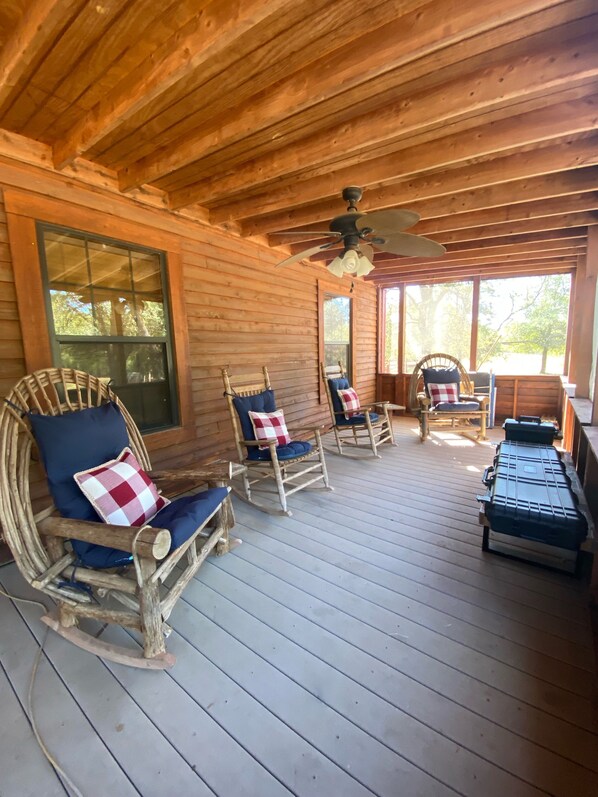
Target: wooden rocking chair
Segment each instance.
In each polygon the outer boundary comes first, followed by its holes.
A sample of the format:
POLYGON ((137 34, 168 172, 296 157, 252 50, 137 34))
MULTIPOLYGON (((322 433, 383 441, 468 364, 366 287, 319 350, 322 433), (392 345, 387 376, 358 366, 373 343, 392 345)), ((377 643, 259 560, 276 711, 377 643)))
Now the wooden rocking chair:
POLYGON ((332 420, 332 429, 334 433, 339 455, 357 456, 352 452, 348 453, 342 449, 344 445, 351 449, 362 448, 369 449, 375 457, 380 458, 378 451, 379 447, 385 443, 396 445, 393 432, 391 419, 388 413, 389 401, 375 402, 369 407, 359 407, 359 412, 347 418, 337 390, 348 389, 350 385, 345 371, 340 360, 337 365, 326 366, 320 362, 321 373, 325 388, 332 420))
POLYGON ((454 432, 473 438, 479 441, 487 439, 486 434, 488 411, 487 404, 488 396, 475 395, 473 383, 461 362, 450 354, 434 353, 422 358, 416 365, 410 380, 409 397, 409 409, 419 420, 421 443, 429 436, 431 428, 454 432), (458 384, 458 402, 444 402, 433 405, 428 386, 433 383, 458 384), (479 426, 474 425, 471 421, 477 421, 479 426))
POLYGON ((46 624, 73 643, 101 657, 136 667, 163 669, 176 663, 174 656, 166 652, 165 635, 171 629, 165 624, 179 596, 210 552, 225 553, 229 548, 229 530, 235 523, 229 496, 230 463, 210 470, 190 469, 152 473, 145 444, 131 416, 104 380, 73 369, 50 368, 22 378, 9 394, 0 411, 0 522, 16 563, 27 582, 56 601, 56 611, 42 618, 46 624), (102 522, 73 479, 74 472, 94 467, 118 456, 125 442, 152 480, 182 485, 180 492, 207 482, 210 488, 169 502, 152 520, 141 526, 112 525, 102 522), (84 617, 140 631, 144 650, 110 645, 76 626, 84 617), (31 495, 40 493, 39 454, 43 460, 52 497, 38 499, 34 508, 31 495), (55 505, 69 505, 60 517, 55 505), (94 457, 102 449, 99 461, 94 457))
POLYGON ((240 498, 269 514, 291 516, 292 512, 288 509, 287 498, 296 492, 313 486, 322 481, 321 489, 333 490, 329 483, 319 427, 309 427, 288 429, 289 434, 301 433, 303 439, 297 440, 293 439, 289 445, 277 445, 276 439, 257 441, 249 415, 249 411, 264 412, 276 412, 274 392, 271 388, 268 372, 264 365, 261 374, 246 375, 233 380, 227 368, 222 369, 226 398, 231 420, 239 462, 245 466, 241 475, 242 485, 241 490, 232 482, 233 492, 240 498), (281 508, 255 500, 253 493, 257 484, 257 489, 266 492, 269 486, 275 485, 277 501, 281 508))

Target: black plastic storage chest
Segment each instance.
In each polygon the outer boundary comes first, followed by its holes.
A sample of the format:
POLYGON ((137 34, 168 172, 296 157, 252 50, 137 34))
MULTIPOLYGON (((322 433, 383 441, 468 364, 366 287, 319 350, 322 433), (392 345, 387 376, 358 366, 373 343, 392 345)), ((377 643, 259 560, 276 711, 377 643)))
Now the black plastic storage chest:
POLYGON ((557 431, 553 423, 547 422, 542 422, 540 418, 535 416, 520 416, 518 420, 509 418, 504 422, 503 427, 505 431, 505 439, 515 441, 523 441, 549 445, 552 445, 557 431))
POLYGON ((498 446, 494 464, 485 470, 483 481, 489 489, 487 494, 479 497, 483 507, 484 527, 483 549, 489 551, 489 532, 492 531, 573 551, 577 551, 587 535, 588 528, 586 519, 579 509, 564 465, 557 450, 553 446, 506 440, 498 446))

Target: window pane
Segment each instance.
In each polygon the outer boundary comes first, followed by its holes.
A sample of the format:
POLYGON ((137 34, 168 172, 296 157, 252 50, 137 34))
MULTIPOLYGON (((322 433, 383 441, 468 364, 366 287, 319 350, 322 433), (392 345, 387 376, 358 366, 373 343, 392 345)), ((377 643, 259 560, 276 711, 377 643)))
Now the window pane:
POLYGON ((406 287, 406 301, 405 306, 406 322, 405 339, 406 356, 405 371, 410 372, 422 357, 436 352, 450 354, 460 360, 469 369, 473 289, 473 282, 462 282, 430 285, 410 285, 406 287))
POLYGON ((388 289, 384 291, 385 312, 384 347, 384 353, 383 372, 391 374, 399 374, 398 351, 399 325, 400 289, 388 289))
POLYGON ((351 369, 351 297, 341 296, 325 295, 323 304, 324 328, 324 353, 325 365, 335 365, 340 361, 349 377, 352 378, 351 369))
POLYGON ((50 299, 50 320, 56 358, 61 365, 88 371, 98 376, 112 379, 116 391, 123 399, 141 429, 150 429, 174 424, 176 420, 176 396, 169 365, 172 361, 163 284, 162 254, 136 249, 128 245, 88 236, 84 233, 40 226, 40 235, 50 299), (126 343, 123 339, 134 338, 148 339, 126 343))
POLYGON ((72 367, 87 371, 97 376, 111 379, 113 389, 125 404, 142 430, 167 425, 170 421, 171 406, 170 393, 167 378, 167 361, 165 344, 157 343, 127 343, 91 342, 60 343, 60 364, 65 367, 72 367))
POLYGON ((478 370, 490 370, 504 374, 535 374, 544 373, 559 374, 563 372, 566 341, 570 285, 570 275, 548 275, 533 277, 522 277, 482 281, 480 289, 480 308, 478 342, 478 370))

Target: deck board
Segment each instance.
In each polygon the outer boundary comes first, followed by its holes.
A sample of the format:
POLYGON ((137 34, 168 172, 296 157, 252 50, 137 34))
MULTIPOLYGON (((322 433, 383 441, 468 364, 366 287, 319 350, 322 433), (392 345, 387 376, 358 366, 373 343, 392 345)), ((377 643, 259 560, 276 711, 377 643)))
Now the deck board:
MULTIPOLYGON (((84 794, 115 794, 271 797, 282 795, 377 795, 381 797, 454 795, 595 797, 598 774, 595 664, 585 593, 574 579, 482 554, 476 499, 483 467, 491 461, 492 449, 449 436, 420 445, 408 420, 395 420, 400 446, 385 449, 383 459, 359 461, 327 456, 335 492, 309 491, 291 497, 292 518, 270 517, 244 504, 236 504, 236 533, 245 543, 227 556, 207 560, 173 612, 169 648, 178 658, 173 671, 143 672, 102 662, 52 634, 48 637, 36 688, 36 713, 49 745, 84 794)), ((0 731, 0 771, 11 773, 0 784, 1 797, 67 793, 37 748, 23 706, 37 642, 44 634, 37 608, 0 600, 0 708, 12 732, 0 731)), ((16 594, 33 596, 13 565, 0 569, 0 585, 16 594)), ((111 627, 101 637, 119 644, 137 645, 135 634, 111 627)))

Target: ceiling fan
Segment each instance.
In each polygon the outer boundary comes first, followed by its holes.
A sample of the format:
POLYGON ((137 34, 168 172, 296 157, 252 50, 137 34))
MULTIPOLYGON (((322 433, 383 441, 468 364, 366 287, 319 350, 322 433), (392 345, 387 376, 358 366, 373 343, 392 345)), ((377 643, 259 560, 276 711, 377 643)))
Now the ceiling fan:
POLYGON ((393 254, 415 257, 430 257, 445 254, 445 247, 428 238, 403 232, 403 230, 415 224, 420 218, 419 214, 409 210, 399 209, 390 209, 363 213, 359 212, 356 206, 363 194, 362 189, 355 186, 345 187, 342 193, 343 199, 348 202, 347 212, 331 220, 328 231, 310 231, 303 234, 333 237, 332 241, 307 249, 284 260, 277 267, 286 266, 333 247, 342 242, 344 250, 327 265, 328 270, 339 278, 345 273, 363 277, 373 270, 374 248, 393 254))

